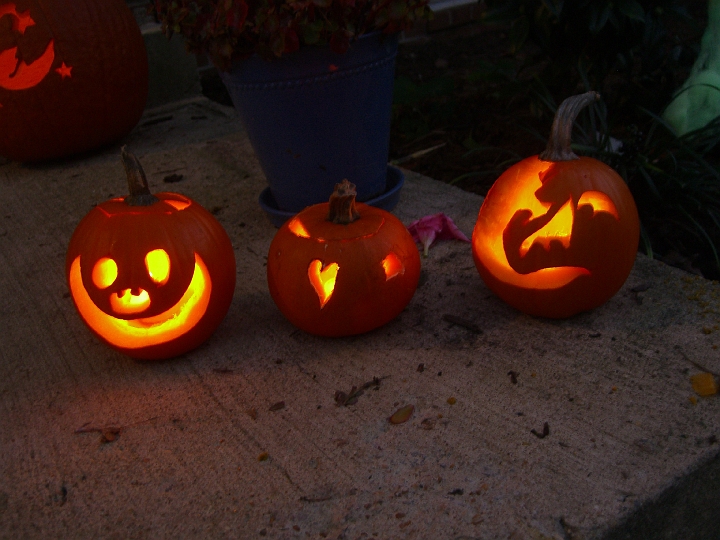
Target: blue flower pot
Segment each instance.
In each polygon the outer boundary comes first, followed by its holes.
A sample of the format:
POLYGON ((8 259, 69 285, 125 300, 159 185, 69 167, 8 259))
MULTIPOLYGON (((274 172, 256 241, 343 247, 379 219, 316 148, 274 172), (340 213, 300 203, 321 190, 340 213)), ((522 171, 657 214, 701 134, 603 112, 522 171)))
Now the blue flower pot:
POLYGON ((270 187, 260 197, 260 203, 276 224, 310 205, 327 201, 336 183, 346 178, 357 186, 357 200, 390 209, 397 201, 403 178, 397 179, 397 171, 391 171, 392 185, 388 188, 388 155, 395 60, 397 49, 397 37, 371 33, 352 42, 346 54, 335 54, 328 46, 304 47, 279 59, 268 61, 256 56, 234 63, 230 72, 221 72, 221 76, 238 111, 270 187))

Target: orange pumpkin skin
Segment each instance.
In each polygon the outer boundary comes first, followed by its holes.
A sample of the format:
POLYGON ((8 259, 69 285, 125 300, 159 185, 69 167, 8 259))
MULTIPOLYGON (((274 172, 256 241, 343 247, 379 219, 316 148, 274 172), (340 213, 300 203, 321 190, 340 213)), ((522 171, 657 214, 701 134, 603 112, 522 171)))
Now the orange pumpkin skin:
POLYGON ((418 284, 420 272, 420 257, 415 243, 404 225, 393 215, 383 210, 357 202, 360 218, 346 225, 327 221, 329 202, 309 207, 287 222, 277 231, 269 250, 267 272, 269 291, 278 308, 293 325, 308 333, 323 336, 345 336, 364 333, 384 325, 401 313, 413 296, 418 284), (309 279, 312 261, 327 272, 333 263, 338 265, 334 289, 323 305, 318 291, 309 279))
POLYGON ((192 200, 176 193, 158 193, 156 203, 146 206, 130 206, 121 198, 109 200, 95 207, 81 220, 71 239, 66 258, 66 274, 74 303, 85 323, 100 339, 116 350, 138 359, 164 359, 182 354, 198 346, 208 339, 226 315, 234 293, 236 269, 233 249, 227 233, 212 215, 192 200), (148 274, 146 255, 153 250, 164 250, 169 262, 169 272, 164 283, 155 283, 148 274), (140 290, 148 291, 149 305, 140 312, 119 313, 114 306, 122 295, 136 294, 140 290), (110 285, 99 287, 95 282, 94 270, 99 261, 108 259, 115 261, 117 275, 110 285), (182 311, 192 304, 193 311, 182 311), (187 295, 194 290, 194 296, 187 295))
POLYGON ((552 318, 564 318, 599 306, 612 297, 625 282, 634 264, 639 240, 639 218, 633 198, 624 181, 614 170, 600 161, 587 157, 567 161, 549 162, 534 156, 525 159, 503 173, 489 191, 481 207, 472 237, 472 251, 477 268, 486 285, 507 303, 528 314, 552 318), (551 208, 559 209, 554 223, 532 222, 551 208), (544 224, 538 235, 527 234, 539 224, 544 224), (569 222, 562 223, 562 217, 569 217, 569 222))
POLYGON ((138 122, 145 107, 148 91, 148 61, 143 39, 135 18, 124 0, 0 0, 0 155, 17 161, 31 161, 53 159, 96 149, 113 142, 128 134, 138 122))

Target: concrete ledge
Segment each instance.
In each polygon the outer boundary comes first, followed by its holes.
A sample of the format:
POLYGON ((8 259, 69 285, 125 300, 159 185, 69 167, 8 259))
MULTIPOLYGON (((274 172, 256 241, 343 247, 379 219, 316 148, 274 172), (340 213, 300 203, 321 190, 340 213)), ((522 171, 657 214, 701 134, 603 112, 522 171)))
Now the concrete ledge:
MULTIPOLYGON (((475 269, 468 243, 445 241, 432 248, 423 263, 421 285, 405 311, 387 326, 362 336, 334 340, 317 338, 295 330, 274 307, 265 282, 265 256, 275 231, 256 203, 266 182, 233 110, 199 100, 154 112, 124 141, 143 163, 153 190, 181 191, 212 211, 226 228, 234 244, 239 278, 229 315, 212 338, 198 349, 172 361, 140 364, 101 345, 82 324, 70 300, 64 276, 64 253, 75 226, 94 204, 125 192, 118 146, 85 158, 40 165, 0 164, 0 291, 0 537, 360 538, 503 538, 526 539, 706 538, 716 532, 720 415, 720 399, 694 397, 689 378, 701 368, 720 373, 720 286, 639 255, 627 285, 603 307, 568 320, 551 321, 524 316, 504 304, 485 288, 475 269), (351 406, 336 406, 334 395, 374 379, 383 377, 351 406), (393 426, 386 419, 405 403, 416 407, 408 423, 393 426), (168 175, 182 175, 181 182, 165 184, 168 175)), ((481 198, 409 172, 396 214, 405 222, 440 210, 470 233, 481 198)))

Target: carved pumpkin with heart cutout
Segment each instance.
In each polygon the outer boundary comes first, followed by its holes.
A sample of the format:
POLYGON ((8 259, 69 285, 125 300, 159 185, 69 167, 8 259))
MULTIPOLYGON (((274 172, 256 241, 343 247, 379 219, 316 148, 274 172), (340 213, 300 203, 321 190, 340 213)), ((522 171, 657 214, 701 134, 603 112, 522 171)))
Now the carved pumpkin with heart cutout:
POLYGON ((128 176, 130 196, 110 200, 96 206, 78 225, 71 239, 66 259, 66 268, 71 295, 81 317, 91 330, 110 346, 134 358, 157 359, 176 356, 197 347, 211 335, 224 317, 229 307, 235 287, 235 260, 231 243, 225 231, 212 215, 192 200, 176 193, 150 194, 144 173, 137 159, 123 149, 122 157, 128 176))
POLYGON ((555 318, 567 317, 602 305, 617 292, 628 277, 635 260, 639 239, 639 218, 633 198, 625 182, 612 168, 593 158, 576 156, 569 147, 573 123, 581 109, 600 97, 595 91, 567 99, 558 109, 547 150, 538 156, 529 157, 511 167, 500 176, 489 191, 480 210, 472 238, 472 249, 476 265, 487 286, 509 304, 529 314, 555 318))
POLYGON ((30 161, 52 159, 95 149, 115 141, 128 134, 138 122, 144 110, 148 94, 148 60, 143 38, 134 16, 124 0, 0 0, 0 155, 17 161, 30 161))
POLYGON ((355 202, 355 186, 346 180, 337 185, 329 202, 309 207, 286 222, 277 232, 269 249, 267 275, 270 293, 277 306, 291 323, 308 333, 325 336, 343 336, 364 333, 383 325, 396 317, 409 303, 418 285, 420 270, 420 259, 416 245, 406 228, 395 216, 381 209, 355 202))

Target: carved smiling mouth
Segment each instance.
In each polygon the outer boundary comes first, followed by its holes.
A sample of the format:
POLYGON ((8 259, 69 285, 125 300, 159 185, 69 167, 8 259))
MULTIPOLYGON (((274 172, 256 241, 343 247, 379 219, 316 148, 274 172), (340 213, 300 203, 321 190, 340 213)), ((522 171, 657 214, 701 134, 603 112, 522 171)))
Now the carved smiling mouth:
POLYGON ((100 310, 92 301, 83 285, 80 268, 80 256, 76 257, 70 267, 69 282, 71 293, 80 314, 88 325, 100 336, 114 346, 133 349, 166 343, 184 334, 196 326, 205 313, 210 300, 211 290, 211 279, 206 266, 200 256, 195 253, 195 268, 190 284, 181 299, 173 306, 164 312, 154 316, 129 320, 115 318, 100 310))

